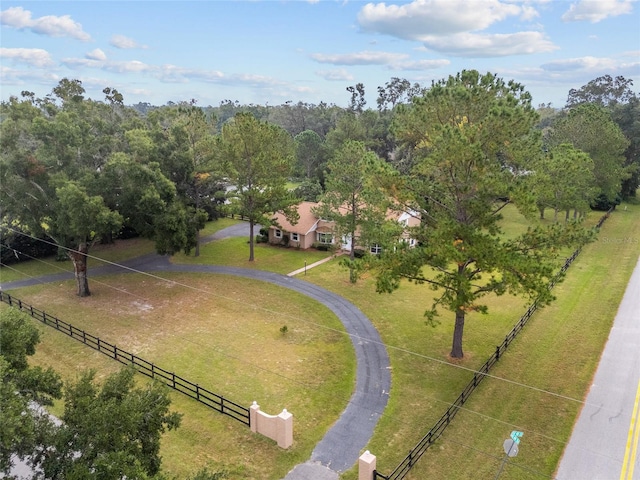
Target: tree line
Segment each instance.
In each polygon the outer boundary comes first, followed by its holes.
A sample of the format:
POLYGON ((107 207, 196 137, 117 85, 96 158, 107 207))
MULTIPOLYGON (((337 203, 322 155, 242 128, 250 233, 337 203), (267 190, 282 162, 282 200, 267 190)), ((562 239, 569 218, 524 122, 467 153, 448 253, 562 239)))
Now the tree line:
POLYGON ((230 213, 241 215, 250 222, 249 260, 254 260, 254 225, 268 225, 274 212, 282 211, 295 223, 299 200, 321 201, 320 215, 335 222, 339 238, 348 238, 354 245, 375 245, 378 255, 355 258, 355 247, 346 261, 353 282, 364 267, 376 271, 379 292, 393 292, 403 279, 426 284, 441 293, 425 314, 432 321, 442 307, 455 313, 456 327, 451 356, 462 357, 462 334, 466 312, 487 310, 479 299, 487 295, 508 293, 552 300, 546 285, 554 272, 553 258, 560 247, 588 242, 589 234, 578 222, 589 208, 607 209, 626 197, 635 196, 639 178, 640 106, 630 80, 603 76, 569 92, 565 109, 534 105, 523 84, 467 69, 425 88, 395 77, 379 88, 376 109, 367 108, 362 83, 346 89, 351 98, 347 109, 325 104, 244 105, 226 100, 217 107, 200 108, 195 100, 155 107, 149 105, 125 106, 121 93, 106 87, 104 102, 87 99, 80 80, 63 79, 44 99, 25 91, 0 105, 0 203, 4 243, 11 245, 11 234, 50 239, 74 262, 78 296, 90 295, 85 262, 92 243, 135 234, 153 239, 160 254, 198 251, 198 235, 206 220, 230 213), (555 223, 533 227, 516 239, 504 237, 500 225, 502 209, 511 203, 529 218, 552 210, 555 223), (418 245, 407 245, 404 229, 389 218, 390 210, 418 216, 422 225, 410 233, 418 245), (299 186, 292 190, 286 185, 293 179, 299 186))

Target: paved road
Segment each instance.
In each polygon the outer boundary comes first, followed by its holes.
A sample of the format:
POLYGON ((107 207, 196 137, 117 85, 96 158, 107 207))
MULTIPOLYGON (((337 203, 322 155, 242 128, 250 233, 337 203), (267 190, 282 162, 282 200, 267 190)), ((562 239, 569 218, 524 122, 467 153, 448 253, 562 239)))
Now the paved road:
POLYGON ((638 450, 640 429, 640 262, 639 258, 620 305, 587 398, 560 463, 556 478, 560 480, 640 480, 640 456, 638 450))
MULTIPOLYGON (((386 407, 391 383, 388 355, 377 331, 368 319, 357 307, 338 295, 313 284, 290 276, 257 270, 209 265, 172 264, 167 257, 154 254, 149 254, 124 262, 122 266, 108 265, 91 269, 88 273, 92 277, 109 274, 138 271, 149 272, 167 271, 176 272, 198 272, 233 275, 261 280, 297 291, 326 305, 341 321, 350 337, 354 348, 357 362, 356 383, 354 392, 341 416, 317 445, 307 463, 298 466, 286 476, 286 480, 332 480, 338 478, 338 474, 352 467, 369 440, 380 416, 386 407)), ((68 272, 39 278, 2 284, 0 289, 6 290, 46 282, 72 279, 73 275, 68 272)), ((248 235, 248 224, 239 224, 205 239, 207 241, 238 235, 248 235)))

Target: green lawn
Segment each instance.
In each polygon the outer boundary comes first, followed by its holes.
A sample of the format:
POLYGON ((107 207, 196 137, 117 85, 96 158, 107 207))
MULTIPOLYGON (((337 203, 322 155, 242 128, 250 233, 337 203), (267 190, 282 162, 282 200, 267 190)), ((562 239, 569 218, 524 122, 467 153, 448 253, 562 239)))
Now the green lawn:
MULTIPOLYGON (((415 480, 429 478, 494 478, 503 456, 502 444, 512 429, 526 432, 520 454, 502 474, 502 478, 521 478, 550 477, 554 472, 593 374, 624 289, 640 254, 640 205, 627 205, 618 208, 604 225, 597 241, 587 246, 570 269, 566 280, 553 290, 558 300, 536 314, 491 373, 508 380, 489 379, 477 390, 438 443, 427 452, 408 477, 415 480)), ((378 457, 378 470, 388 475, 435 423, 472 377, 472 373, 459 367, 476 369, 489 357, 526 308, 521 301, 506 296, 491 300, 489 316, 469 316, 465 330, 465 359, 453 365, 447 361, 452 331, 452 319, 444 317, 437 327, 425 326, 420 314, 430 303, 431 293, 426 287, 407 284, 391 295, 373 296, 366 280, 355 286, 343 283, 337 290, 358 304, 379 329, 389 350, 393 367, 392 388, 389 406, 367 448, 378 457)), ((331 289, 338 271, 331 265, 319 267, 311 275, 311 280, 331 289)), ((353 470, 344 475, 345 479, 358 478, 353 470)), ((596 221, 599 213, 591 212, 589 221, 596 221)), ((505 218, 515 213, 506 211, 505 218)))
MULTIPOLYGON (((171 473, 184 476, 205 465, 234 472, 229 479, 281 479, 293 466, 309 457, 313 448, 344 409, 351 395, 355 379, 355 362, 351 342, 337 318, 324 306, 296 292, 249 279, 210 274, 167 274, 165 279, 134 274, 100 277, 100 283, 94 284, 92 296, 80 299, 73 295, 73 282, 19 289, 11 294, 78 327, 246 407, 256 400, 265 412, 276 415, 284 408, 294 414, 295 445, 287 451, 278 448, 273 441, 252 434, 248 428, 179 394, 172 394, 175 409, 185 414, 182 427, 168 435, 163 444, 164 467, 171 473), (247 465, 249 452, 253 460, 247 465), (287 325, 287 333, 280 332, 287 325)), ((99 379, 118 368, 119 364, 52 329, 38 324, 44 336, 34 359, 37 364, 50 365, 70 380, 87 368, 99 369, 99 379)))
MULTIPOLYGON (((176 365, 206 385, 221 385, 241 401, 257 400, 270 413, 285 407, 296 415, 296 443, 291 451, 278 450, 273 442, 253 436, 245 427, 174 394, 175 408, 186 412, 182 428, 168 435, 163 445, 164 464, 170 472, 183 476, 189 466, 227 467, 232 479, 281 478, 292 465, 306 459, 317 440, 348 399, 353 379, 353 356, 348 339, 324 308, 298 296, 290 297, 276 288, 248 281, 215 276, 183 274, 172 277, 173 285, 128 275, 102 279, 106 285, 94 285, 90 299, 76 299, 71 283, 15 291, 16 295, 73 323, 85 322, 107 338, 124 338, 122 346, 176 365), (265 345, 252 333, 255 326, 270 339, 265 345), (302 426, 309 426, 311 433, 301 437, 302 426), (279 330, 285 324, 290 332, 284 337, 279 330), (325 405, 332 408, 326 415, 319 413, 325 405), (287 372, 274 380, 279 367, 287 372), (180 284, 195 286, 196 290, 180 288, 180 284), (317 376, 307 381, 308 374, 317 370, 317 376), (118 291, 111 290, 110 281, 115 281, 118 291), (96 312, 109 312, 108 320, 96 312)), ((597 241, 587 246, 569 271, 566 281, 554 290, 559 300, 536 314, 491 373, 511 382, 491 378, 484 382, 436 446, 427 452, 408 478, 494 478, 502 458, 502 442, 513 428, 526 431, 517 467, 507 466, 501 478, 533 478, 536 472, 551 476, 581 403, 541 392, 550 391, 579 401, 584 396, 627 281, 640 253, 640 204, 620 206, 604 226, 597 241)), ((307 271, 304 279, 336 292, 352 301, 374 322, 387 346, 392 364, 392 389, 388 406, 367 448, 378 457, 378 469, 387 475, 442 414, 472 376, 471 371, 484 363, 527 307, 523 300, 506 296, 489 300, 490 315, 470 314, 467 319, 464 342, 465 360, 453 363, 448 360, 453 326, 446 312, 435 327, 426 325, 422 316, 433 294, 427 287, 405 284, 391 295, 375 293, 374 279, 367 275, 355 285, 349 283, 348 273, 334 260, 307 271)), ((116 368, 112 361, 49 329, 36 361, 55 364, 72 377, 79 367, 116 368)), ((173 261, 248 266, 247 239, 232 239, 203 246, 200 257, 176 256, 173 261)), ((286 273, 328 254, 311 257, 308 252, 257 245, 255 267, 286 273)), ((505 224, 521 229, 525 226, 514 210, 505 209, 505 224)), ((588 222, 596 221, 600 214, 591 212, 588 222)), ((344 478, 357 478, 353 469, 344 478)))
POLYGON ((272 246, 264 243, 254 244, 254 262, 249 262, 249 251, 248 238, 235 237, 213 242, 201 246, 199 258, 192 255, 177 254, 171 259, 175 263, 202 264, 210 264, 248 268, 272 271, 277 273, 286 274, 305 267, 330 256, 331 252, 312 250, 302 250, 291 248, 272 246))

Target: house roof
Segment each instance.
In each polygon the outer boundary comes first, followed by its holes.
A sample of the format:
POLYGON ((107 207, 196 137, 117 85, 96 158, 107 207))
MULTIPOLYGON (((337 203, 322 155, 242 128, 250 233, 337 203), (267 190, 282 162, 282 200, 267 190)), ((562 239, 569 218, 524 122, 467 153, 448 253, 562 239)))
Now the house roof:
POLYGON ((319 219, 312 213, 312 209, 318 207, 320 203, 314 202, 309 202, 305 201, 300 203, 297 208, 299 216, 298 222, 294 225, 291 224, 282 213, 278 212, 273 217, 277 223, 284 230, 291 233, 298 233, 304 235, 312 231, 319 219))
MULTIPOLYGON (((311 211, 319 207, 321 203, 304 201, 297 206, 297 211, 299 215, 299 221, 293 226, 282 213, 276 213, 273 218, 284 231, 306 235, 314 230, 321 233, 330 233, 333 229, 333 222, 322 220, 311 211)), ((386 216, 388 220, 394 220, 402 223, 408 226, 414 226, 419 225, 420 221, 418 213, 412 212, 401 212, 394 210, 389 210, 386 216)), ((339 210, 346 212, 346 208, 342 207, 339 210)))

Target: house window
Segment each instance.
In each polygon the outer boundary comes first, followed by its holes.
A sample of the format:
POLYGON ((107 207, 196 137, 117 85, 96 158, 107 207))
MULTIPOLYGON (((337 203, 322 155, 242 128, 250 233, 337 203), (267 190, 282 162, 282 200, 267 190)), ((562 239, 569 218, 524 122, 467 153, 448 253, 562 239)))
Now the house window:
POLYGON ((373 244, 370 248, 370 253, 373 254, 379 254, 382 252, 382 248, 381 245, 377 244, 373 244))
POLYGON ((417 242, 416 243, 416 239, 412 238, 403 238, 402 241, 403 243, 407 244, 411 247, 415 247, 417 242))
POLYGON ((291 241, 298 242, 299 240, 299 234, 297 233, 291 233, 291 241))
POLYGON ((275 229, 274 233, 274 237, 277 238, 282 238, 283 234, 282 230, 278 229, 275 229))
POLYGON ((322 244, 332 244, 333 242, 333 235, 330 233, 317 233, 317 241, 322 244))

